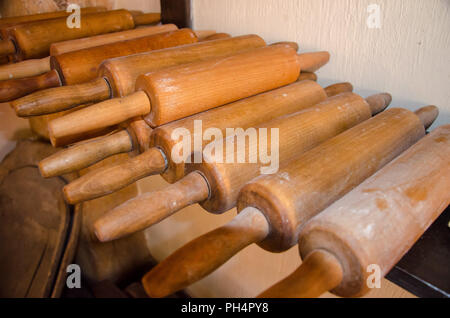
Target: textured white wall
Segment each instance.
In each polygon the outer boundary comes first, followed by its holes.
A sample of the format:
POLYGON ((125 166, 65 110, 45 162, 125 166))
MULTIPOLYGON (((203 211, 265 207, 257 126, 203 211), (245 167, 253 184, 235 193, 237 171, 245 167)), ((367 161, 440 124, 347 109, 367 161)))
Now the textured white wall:
POLYGON ((350 81, 355 87, 355 92, 365 95, 386 90, 394 96, 392 106, 405 107, 413 110, 423 105, 434 104, 440 108, 441 114, 435 126, 450 123, 450 0, 192 0, 194 28, 199 29, 212 29, 237 35, 255 32, 269 42, 285 40, 298 41, 301 51, 328 50, 332 56, 330 63, 318 72, 320 83, 325 85, 338 81, 350 81), (381 29, 368 29, 366 22, 368 17, 367 8, 369 4, 380 4, 382 24, 381 29))

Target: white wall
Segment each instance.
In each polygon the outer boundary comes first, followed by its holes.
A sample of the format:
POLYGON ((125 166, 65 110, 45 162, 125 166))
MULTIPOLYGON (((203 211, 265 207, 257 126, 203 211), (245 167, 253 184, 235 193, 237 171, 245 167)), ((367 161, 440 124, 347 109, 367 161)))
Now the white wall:
POLYGON ((194 28, 199 29, 212 29, 237 35, 255 32, 269 42, 285 40, 298 41, 301 51, 328 50, 332 56, 330 63, 318 72, 320 83, 325 85, 340 81, 350 81, 355 87, 355 92, 365 95, 386 90, 393 95, 393 106, 404 107, 414 110, 423 105, 434 104, 440 108, 441 114, 435 126, 450 123, 450 0, 192 0, 194 28), (367 8, 369 4, 380 4, 382 29, 368 29, 366 22, 368 17, 367 8))

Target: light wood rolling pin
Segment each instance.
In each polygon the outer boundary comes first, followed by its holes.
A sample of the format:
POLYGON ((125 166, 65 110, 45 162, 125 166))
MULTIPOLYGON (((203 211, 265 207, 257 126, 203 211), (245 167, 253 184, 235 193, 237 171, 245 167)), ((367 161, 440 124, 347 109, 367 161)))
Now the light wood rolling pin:
POLYGON ((136 92, 123 98, 106 101, 72 113, 49 123, 50 139, 53 143, 57 139, 69 135, 77 134, 102 127, 106 127, 137 116, 143 116, 146 122, 153 128, 169 122, 244 98, 292 83, 299 77, 301 67, 307 70, 312 66, 317 69, 328 61, 330 55, 326 52, 311 53, 297 55, 296 51, 288 45, 273 45, 226 57, 214 58, 204 61, 170 67, 162 70, 139 76, 136 82, 136 92))
MULTIPOLYGON (((154 34, 167 32, 176 30, 178 28, 173 24, 162 25, 145 27, 124 31, 98 35, 84 38, 54 43, 51 44, 50 49, 50 56, 56 56, 62 54, 69 52, 122 41, 134 39, 154 34)), ((7 65, 0 66, 0 80, 16 79, 34 76, 47 72, 51 70, 50 63, 50 58, 49 56, 41 59, 31 59, 7 65)))
MULTIPOLYGON (((53 12, 44 13, 29 15, 12 17, 2 18, 0 20, 0 40, 6 40, 9 36, 9 32, 12 27, 16 25, 30 23, 36 21, 40 21, 58 18, 65 17, 73 13, 72 12, 60 11, 53 12)), ((98 12, 106 11, 106 8, 102 7, 87 7, 80 10, 81 14, 86 14, 98 12)), ((7 62, 9 61, 13 62, 15 57, 11 54, 7 56, 3 56, 7 62)), ((7 50, 11 51, 11 43, 2 43, 7 46, 7 50)), ((15 53, 15 46, 14 51, 15 53)))
POLYGON ((100 65, 97 78, 86 83, 48 89, 37 92, 16 100, 11 103, 17 115, 23 117, 47 114, 62 111, 87 102, 97 102, 110 98, 123 97, 135 92, 135 85, 137 76, 172 66, 204 60, 214 57, 227 56, 243 51, 265 46, 264 40, 256 35, 246 35, 233 38, 197 43, 136 54, 106 60, 100 65))
MULTIPOLYGON (((150 134, 146 131, 147 126, 143 120, 132 120, 126 132, 121 131, 114 134, 63 150, 41 161, 39 166, 41 174, 45 177, 51 177, 79 170, 117 153, 124 152, 142 153, 150 148, 151 144, 170 154, 175 141, 170 138, 172 130, 179 126, 188 127, 194 136, 192 120, 201 120, 204 128, 214 127, 224 132, 230 125, 243 128, 263 122, 284 114, 294 112, 313 105, 325 99, 326 95, 331 96, 343 92, 353 91, 350 83, 335 84, 325 88, 325 95, 320 86, 314 83, 306 83, 294 84, 288 87, 279 89, 226 105, 164 125, 156 129, 154 141, 150 143, 150 134), (289 99, 273 99, 281 93, 291 93, 293 100, 292 107, 288 107, 289 99), (266 104, 270 101, 264 109, 259 105, 266 104), (247 118, 246 114, 251 114, 247 118)), ((184 164, 173 163, 168 155, 168 166, 164 174, 171 183, 183 176, 184 164)), ((130 179, 143 177, 144 173, 142 170, 139 176, 128 175, 130 179)), ((145 172, 147 174, 155 174, 160 172, 151 170, 145 172)), ((140 160, 136 157, 135 161, 140 160)))
MULTIPOLYGON (((104 81, 95 80, 91 83, 86 83, 91 88, 81 85, 75 85, 78 89, 67 94, 53 94, 45 95, 49 98, 41 99, 37 103, 37 111, 49 104, 48 100, 52 99, 53 105, 66 102, 75 103, 81 100, 85 103, 91 100, 93 95, 106 97, 126 95, 134 91, 134 84, 138 75, 171 66, 221 56, 227 56, 255 48, 265 46, 264 40, 255 35, 247 35, 229 39, 217 40, 208 42, 181 46, 173 49, 165 49, 107 60, 100 66, 100 72, 104 81), (62 99, 53 99, 55 95, 62 95, 62 99)), ((145 132, 152 129, 141 118, 132 120, 129 124, 127 130, 136 142, 133 146, 135 152, 148 150, 149 133, 145 132)), ((12 106, 18 110, 20 105, 21 110, 30 114, 35 106, 35 99, 30 95, 12 103, 12 106)), ((68 144, 66 138, 53 139, 53 146, 60 146, 68 144)))
POLYGON ((128 10, 115 10, 111 11, 85 14, 81 16, 81 28, 69 28, 65 17, 27 23, 13 26, 8 32, 9 38, 0 42, 0 56, 10 55, 14 55, 16 60, 21 60, 35 58, 42 58, 49 55, 49 50, 52 43, 101 34, 131 29, 137 25, 141 25, 155 23, 160 20, 160 13, 154 13, 143 14, 133 16, 128 10))
POLYGON ((0 101, 10 101, 38 90, 57 86, 78 84, 97 78, 98 68, 105 59, 129 55, 186 44, 197 42, 197 38, 194 32, 189 29, 183 29, 163 33, 160 33, 134 39, 102 45, 66 53, 50 57, 51 71, 39 76, 0 82, 0 101))
POLYGON ((271 252, 285 251, 297 243, 299 234, 305 222, 345 194, 409 147, 425 135, 424 126, 429 126, 437 115, 436 107, 430 107, 419 111, 418 115, 405 109, 392 108, 326 141, 299 157, 285 168, 273 175, 261 176, 248 183, 242 188, 237 201, 237 207, 240 212, 231 222, 188 243, 176 251, 143 277, 143 284, 148 294, 153 297, 160 297, 187 286, 199 280, 212 272, 245 247, 254 243, 271 252))
MULTIPOLYGON (((157 223, 183 208, 194 203, 200 203, 203 208, 212 213, 220 214, 234 207, 236 202, 239 191, 245 183, 262 174, 262 168, 266 166, 258 153, 258 147, 250 148, 247 141, 241 154, 249 158, 256 158, 252 163, 248 160, 244 163, 226 163, 226 154, 215 155, 210 153, 204 153, 201 163, 187 164, 185 177, 163 190, 144 194, 128 201, 113 210, 100 219, 94 225, 96 234, 100 241, 107 241, 125 236, 157 223)), ((389 94, 377 95, 371 99, 380 101, 371 106, 359 95, 351 93, 343 93, 316 105, 292 114, 286 115, 256 126, 255 128, 278 129, 277 136, 273 141, 272 133, 267 132, 267 145, 271 145, 271 152, 278 151, 278 164, 282 167, 287 165, 303 153, 324 141, 371 117, 372 113, 376 113, 384 109, 390 101, 389 94), (273 148, 272 140, 277 148, 273 148)), ((223 140, 216 141, 207 147, 214 148, 219 144, 224 145, 228 143, 235 145, 239 143, 233 135, 223 140)), ((70 184, 64 188, 65 197, 70 184)))
POLYGON ((304 262, 294 273, 261 294, 260 297, 317 297, 328 290, 342 297, 360 297, 370 291, 366 281, 373 272, 368 271, 368 265, 377 264, 381 270, 381 276, 385 276, 412 246, 450 203, 450 124, 436 129, 389 164, 308 222, 302 230, 299 239, 299 249, 304 262), (322 272, 321 278, 317 277, 313 272, 322 272))
MULTIPOLYGON (((226 129, 230 127, 239 127, 245 129, 256 126, 281 116, 297 112, 314 105, 326 98, 325 90, 314 82, 296 83, 201 113, 186 118, 157 128, 151 136, 153 147, 142 154, 121 164, 97 169, 83 176, 74 182, 67 185, 64 191, 67 202, 75 203, 99 197, 120 189, 148 175, 163 173, 165 179, 172 183, 182 178, 185 174, 185 161, 187 157, 180 161, 172 160, 172 152, 181 138, 173 139, 172 134, 177 129, 188 129, 193 136, 190 146, 192 150, 199 137, 202 141, 201 149, 209 143, 201 134, 206 129, 220 130, 222 135, 226 135, 226 129), (202 131, 196 131, 194 121, 201 121, 202 131)), ((351 84, 343 83, 338 85, 343 92, 352 90, 351 84)), ((344 99, 337 99, 337 103, 344 99)))

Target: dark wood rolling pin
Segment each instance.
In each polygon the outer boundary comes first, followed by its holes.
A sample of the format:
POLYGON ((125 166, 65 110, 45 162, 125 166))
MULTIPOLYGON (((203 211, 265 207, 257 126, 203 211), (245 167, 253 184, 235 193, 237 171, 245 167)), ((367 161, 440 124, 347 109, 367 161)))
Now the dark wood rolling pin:
MULTIPOLYGON (((250 148, 249 142, 245 142, 245 150, 241 149, 239 155, 250 158, 255 158, 254 163, 249 160, 244 163, 226 163, 226 154, 215 155, 204 151, 201 163, 187 164, 185 177, 163 190, 144 194, 126 202, 101 218, 94 224, 96 234, 100 241, 107 241, 125 236, 157 223, 181 209, 191 204, 198 203, 209 212, 218 214, 227 211, 235 206, 239 191, 245 183, 262 174, 268 162, 263 162, 257 148, 250 148)), ((376 113, 384 109, 390 101, 389 94, 377 95, 371 99, 378 101, 371 106, 359 95, 351 93, 343 93, 316 105, 298 112, 280 117, 257 126, 255 128, 278 129, 277 136, 273 139, 272 133, 267 133, 267 143, 271 148, 271 152, 278 151, 278 165, 282 167, 287 165, 309 149, 355 125, 371 117, 372 113, 376 113), (273 148, 272 141, 279 149, 273 148)), ((217 141, 207 146, 214 150, 218 144, 239 144, 234 135, 217 141)), ((67 199, 71 184, 63 188, 67 199)), ((85 183, 85 191, 90 189, 85 183)))
POLYGON ((315 70, 327 62, 330 55, 326 52, 311 53, 297 55, 296 51, 289 45, 280 44, 256 49, 228 57, 222 57, 176 66, 139 76, 136 82, 136 92, 125 97, 108 100, 72 113, 49 123, 50 140, 53 142, 59 138, 117 124, 131 118, 141 115, 150 126, 154 127, 247 97, 292 83, 298 78, 301 68, 315 70))
POLYGON ((168 67, 208 59, 213 57, 228 56, 243 51, 265 46, 264 40, 256 35, 247 35, 231 38, 197 43, 136 54, 106 60, 100 65, 97 78, 82 84, 59 87, 42 90, 16 100, 11 103, 18 116, 22 117, 42 115, 66 110, 78 105, 100 101, 111 98, 123 97, 135 92, 135 84, 138 76, 168 67))
POLYGON ((194 32, 188 28, 179 30, 156 34, 135 39, 112 43, 104 45, 88 48, 50 57, 51 71, 39 76, 0 82, 0 102, 10 101, 38 90, 57 86, 78 84, 91 80, 97 77, 98 69, 101 63, 107 59, 160 49, 197 42, 197 38, 194 32))
MULTIPOLYGON (((171 149, 176 142, 170 138, 171 132, 178 127, 188 127, 194 136, 192 120, 202 120, 202 124, 205 129, 212 127, 217 128, 224 132, 229 125, 245 128, 269 120, 278 116, 311 106, 325 99, 325 97, 335 95, 341 92, 352 91, 352 86, 348 83, 336 84, 325 88, 325 92, 317 83, 306 82, 300 84, 296 83, 288 87, 279 89, 226 105, 164 125, 156 129, 154 141, 150 142, 150 136, 146 131, 147 126, 143 120, 132 120, 126 131, 121 131, 114 134, 63 150, 40 162, 40 172, 45 177, 51 177, 79 170, 112 155, 122 152, 128 152, 141 153, 148 150, 152 146, 157 147, 170 155, 171 149), (285 93, 291 93, 291 99, 274 98, 285 93), (263 108, 259 105, 267 105, 263 108), (250 114, 247 118, 246 114, 250 114)), ((168 167, 164 167, 164 175, 171 183, 184 176, 184 164, 171 162, 170 156, 163 155, 169 158, 168 167)), ((161 173, 160 169, 154 170, 140 169, 139 175, 135 175, 130 170, 128 175, 123 175, 124 180, 133 180, 147 175, 161 173)), ((147 153, 145 155, 135 159, 132 164, 136 165, 140 162, 145 163, 140 158, 150 159, 147 153)), ((120 186, 122 182, 112 188, 101 188, 94 192, 98 194, 120 186)))
MULTIPOLYGON (((59 11, 42 13, 37 14, 20 16, 1 18, 0 21, 0 40, 7 40, 9 37, 9 31, 15 26, 20 24, 24 24, 33 22, 65 17, 65 18, 73 12, 59 11)), ((106 11, 106 8, 102 7, 87 7, 80 10, 81 14, 86 14, 99 12, 106 11)), ((6 62, 14 62, 14 54, 4 55, 3 54, 2 58, 6 58, 6 62)), ((7 42, 3 43, 8 51, 12 51, 11 47, 11 43, 7 42)), ((15 46, 14 51, 15 53, 15 46)))
MULTIPOLYGON (((374 173, 425 135, 425 127, 429 126, 437 115, 437 108, 432 106, 419 110, 416 114, 405 109, 397 108, 389 109, 366 121, 326 141, 299 157, 285 168, 273 175, 260 176, 248 183, 242 188, 237 201, 237 207, 240 212, 231 222, 188 243, 160 263, 151 271, 144 276, 143 283, 147 293, 153 297, 160 297, 187 286, 206 276, 248 245, 254 243, 271 252, 285 251, 297 243, 299 233, 305 222, 324 209, 374 173)), ((99 225, 95 224, 97 232, 99 225)))
MULTIPOLYGON (((54 56, 69 52, 75 51, 88 48, 137 38, 147 36, 154 34, 167 32, 176 30, 178 28, 173 24, 144 27, 123 31, 104 34, 78 39, 54 43, 51 44, 50 49, 50 56, 54 56)), ((0 80, 15 79, 29 77, 42 74, 51 70, 50 63, 50 57, 49 56, 39 59, 31 59, 11 64, 0 66, 0 80)))
POLYGON ((138 25, 157 23, 160 19, 160 13, 155 13, 141 14, 133 16, 129 11, 121 9, 110 11, 85 14, 81 16, 81 28, 69 28, 67 25, 66 17, 57 18, 46 20, 20 24, 12 27, 7 32, 9 37, 0 42, 0 56, 10 55, 14 55, 15 60, 21 60, 35 58, 42 58, 49 55, 49 50, 52 43, 95 35, 131 29, 138 25))
POLYGON ((383 278, 412 246, 450 203, 450 124, 436 129, 389 164, 308 222, 302 230, 299 239, 299 249, 304 262, 294 273, 261 294, 260 297, 317 297, 327 291, 343 297, 360 297, 370 291, 367 282, 373 271, 368 270, 371 264, 378 264, 383 278))
MULTIPOLYGON (((143 153, 123 163, 94 170, 68 185, 64 190, 66 201, 73 203, 91 199, 116 191, 148 175, 163 173, 165 179, 172 183, 182 178, 185 172, 185 162, 190 153, 182 160, 173 160, 172 153, 177 145, 181 140, 181 136, 177 139, 171 138, 175 129, 188 129, 192 135, 190 148, 194 149, 196 141, 200 138, 202 142, 201 149, 210 142, 199 136, 203 133, 195 130, 195 121, 201 121, 203 131, 207 129, 220 130, 222 135, 226 135, 226 129, 230 127, 239 127, 245 129, 256 126, 281 116, 299 111, 314 105, 327 97, 324 90, 316 82, 304 82, 296 83, 272 91, 251 97, 168 124, 155 129, 151 137, 153 147, 143 153)), ((338 84, 341 91, 352 91, 352 86, 348 83, 338 84)))

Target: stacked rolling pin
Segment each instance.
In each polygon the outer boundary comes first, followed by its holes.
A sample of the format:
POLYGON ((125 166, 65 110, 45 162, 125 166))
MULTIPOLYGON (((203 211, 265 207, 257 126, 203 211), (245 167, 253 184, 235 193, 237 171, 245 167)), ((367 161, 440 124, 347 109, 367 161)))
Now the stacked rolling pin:
POLYGON ((100 241, 111 241, 150 227, 187 206, 198 203, 208 212, 220 215, 236 206, 239 213, 231 222, 189 242, 164 260, 144 276, 143 284, 150 297, 163 297, 184 288, 208 275, 245 247, 253 243, 270 252, 285 251, 298 243, 303 263, 293 274, 262 293, 260 297, 316 297, 327 291, 343 296, 363 296, 367 291, 365 266, 379 263, 385 275, 449 204, 450 162, 450 126, 440 127, 424 138, 426 132, 439 114, 435 106, 422 107, 414 112, 401 108, 389 108, 391 96, 385 92, 364 98, 353 92, 353 85, 345 82, 323 87, 318 84, 315 72, 329 61, 329 52, 297 53, 298 45, 292 42, 280 42, 269 45, 258 35, 231 36, 227 34, 180 29, 170 24, 133 29, 135 25, 154 24, 160 17, 156 14, 133 13, 125 10, 105 11, 90 9, 84 13, 86 29, 72 30, 65 27, 66 15, 51 15, 13 21, 4 24, 0 54, 17 63, 0 66, 0 101, 9 101, 18 116, 29 118, 52 114, 60 114, 48 124, 49 139, 54 146, 69 146, 39 163, 43 177, 53 177, 80 170, 118 153, 129 153, 128 161, 93 170, 65 186, 63 193, 68 203, 75 204, 109 194, 150 175, 160 174, 171 185, 158 191, 143 194, 118 206, 95 222, 95 233, 100 241), (261 137, 270 148, 270 164, 262 150, 261 137), (225 146, 233 149, 231 158, 220 150, 225 146), (48 32, 59 27, 63 32, 48 32), (202 138, 205 130, 210 138, 202 138))

